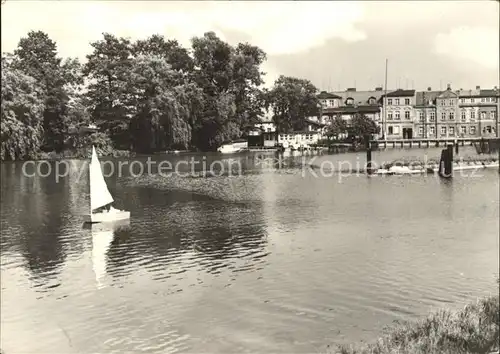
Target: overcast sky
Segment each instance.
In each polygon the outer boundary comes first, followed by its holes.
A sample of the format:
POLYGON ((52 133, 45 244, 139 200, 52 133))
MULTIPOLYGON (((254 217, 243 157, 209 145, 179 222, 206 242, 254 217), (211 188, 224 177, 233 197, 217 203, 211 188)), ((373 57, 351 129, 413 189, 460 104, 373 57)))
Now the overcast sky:
POLYGON ((57 43, 60 55, 84 58, 91 50, 89 42, 100 39, 103 31, 134 39, 147 37, 156 33, 175 39, 188 47, 192 36, 199 36, 208 31, 213 31, 232 45, 244 40, 267 51, 268 59, 263 69, 267 72, 266 84, 270 84, 281 74, 310 79, 321 90, 342 90, 348 87, 357 87, 358 91, 384 85, 385 59, 388 59, 388 88, 409 88, 424 89, 430 86, 434 89, 445 88, 448 82, 454 88, 491 87, 499 85, 499 3, 495 1, 381 1, 363 2, 331 1, 275 2, 254 1, 239 2, 231 1, 206 2, 140 1, 46 1, 7 0, 1 9, 2 51, 13 51, 21 37, 31 30, 43 30, 57 43))

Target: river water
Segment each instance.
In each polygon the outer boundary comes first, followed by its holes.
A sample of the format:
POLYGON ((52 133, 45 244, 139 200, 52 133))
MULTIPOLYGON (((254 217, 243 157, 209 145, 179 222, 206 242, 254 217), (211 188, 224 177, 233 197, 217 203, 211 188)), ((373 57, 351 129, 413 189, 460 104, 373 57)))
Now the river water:
MULTIPOLYGON (((265 166, 254 153, 230 157, 239 164, 240 174, 216 173, 204 178, 196 174, 160 176, 157 168, 141 176, 130 170, 116 172, 107 179, 117 207, 131 211, 129 226, 89 228, 81 226, 89 207, 88 175, 85 161, 69 161, 65 177, 55 178, 55 163, 51 162, 52 174, 43 177, 49 166, 40 167, 41 174, 34 174, 33 166, 24 170, 22 162, 1 164, 1 347, 7 353, 238 353, 303 353, 324 352, 329 345, 374 340, 396 320, 414 320, 442 307, 455 309, 482 296, 497 293, 499 209, 499 177, 497 169, 454 176, 453 180, 442 180, 433 176, 345 176, 301 168, 299 158, 284 158, 265 166)), ((406 155, 438 157, 439 149, 376 152, 376 161, 390 161, 406 155)), ((312 163, 318 166, 345 161, 364 164, 363 154, 321 155, 312 163)), ((190 158, 212 163, 218 156, 157 156, 152 160, 186 161, 190 158)), ((103 169, 115 168, 119 161, 114 160, 103 169)))

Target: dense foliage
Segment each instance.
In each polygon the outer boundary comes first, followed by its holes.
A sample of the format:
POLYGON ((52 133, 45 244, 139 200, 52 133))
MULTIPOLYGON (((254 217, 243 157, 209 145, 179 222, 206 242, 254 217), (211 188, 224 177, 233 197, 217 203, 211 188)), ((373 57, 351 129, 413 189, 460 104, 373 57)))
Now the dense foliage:
POLYGON ((267 55, 258 47, 243 42, 233 47, 210 32, 192 39, 191 48, 183 48, 176 40, 168 40, 159 35, 135 41, 105 33, 101 39, 91 44, 92 50, 83 66, 78 60, 71 58, 64 60, 58 56, 56 43, 42 31, 32 31, 20 40, 15 53, 2 55, 2 93, 1 160, 8 160, 36 158, 40 152, 83 151, 91 141, 105 150, 129 150, 145 153, 170 149, 189 149, 214 150, 224 141, 244 136, 247 128, 260 120, 267 109, 271 109, 274 121, 280 132, 304 129, 306 116, 318 114, 317 90, 311 82, 297 78, 280 76, 270 90, 263 89, 263 74, 261 67, 267 55), (86 136, 76 134, 79 127, 96 124, 101 132, 86 136))

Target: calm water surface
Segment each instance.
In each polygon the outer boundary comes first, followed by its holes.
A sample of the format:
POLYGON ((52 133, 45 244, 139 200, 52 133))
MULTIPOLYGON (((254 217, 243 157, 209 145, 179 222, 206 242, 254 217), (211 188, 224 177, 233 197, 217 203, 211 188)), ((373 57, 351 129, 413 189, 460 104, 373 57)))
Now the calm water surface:
MULTIPOLYGON (((499 178, 497 170, 482 170, 474 176, 457 176, 450 182, 430 176, 381 177, 351 176, 340 179, 336 176, 315 176, 296 167, 298 159, 286 159, 282 166, 261 168, 253 154, 238 157, 245 175, 202 178, 180 177, 161 178, 157 173, 135 177, 128 172, 107 179, 117 207, 132 211, 130 224, 119 228, 85 228, 81 225, 89 204, 87 172, 83 161, 72 161, 68 175, 56 182, 55 177, 23 177, 21 163, 1 164, 1 344, 6 353, 171 353, 175 352, 194 353, 310 353, 323 351, 330 345, 375 339, 395 320, 416 319, 440 307, 458 308, 478 297, 498 292, 494 279, 498 272, 499 178)), ((439 150, 379 151, 374 158, 389 161, 404 155, 438 156, 439 150)), ((363 155, 320 156, 314 164, 324 161, 364 161, 363 155)), ((189 157, 168 157, 175 162, 189 157)))

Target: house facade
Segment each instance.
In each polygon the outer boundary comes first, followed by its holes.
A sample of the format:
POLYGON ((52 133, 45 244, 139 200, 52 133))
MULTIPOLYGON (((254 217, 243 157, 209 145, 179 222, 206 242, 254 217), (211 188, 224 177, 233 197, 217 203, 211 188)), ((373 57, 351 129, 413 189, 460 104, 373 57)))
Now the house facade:
POLYGON ((416 94, 415 90, 405 90, 400 89, 387 93, 382 100, 384 105, 385 123, 385 133, 386 139, 410 139, 414 138, 414 128, 415 112, 414 108, 416 99, 416 94))
POLYGON ((416 95, 414 109, 414 114, 415 138, 426 138, 433 139, 437 138, 436 132, 438 131, 437 127, 436 108, 436 99, 441 93, 441 91, 434 91, 429 87, 426 91, 416 92, 416 95))
MULTIPOLYGON (((346 123, 348 127, 351 123, 352 119, 356 114, 362 114, 373 120, 380 127, 382 123, 381 114, 381 99, 383 92, 381 87, 371 91, 358 91, 354 88, 349 88, 344 91, 339 91, 331 93, 322 92, 318 97, 321 103, 320 122, 327 125, 336 117, 341 117, 346 123)), ((311 119, 317 119, 315 116, 311 119)))
POLYGON ((460 134, 460 129, 458 117, 459 117, 459 93, 452 91, 451 86, 448 85, 447 89, 439 94, 436 98, 436 117, 437 123, 436 132, 437 138, 457 138, 460 134))

